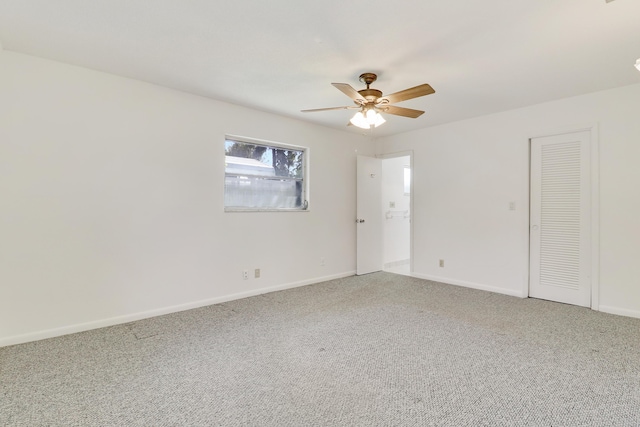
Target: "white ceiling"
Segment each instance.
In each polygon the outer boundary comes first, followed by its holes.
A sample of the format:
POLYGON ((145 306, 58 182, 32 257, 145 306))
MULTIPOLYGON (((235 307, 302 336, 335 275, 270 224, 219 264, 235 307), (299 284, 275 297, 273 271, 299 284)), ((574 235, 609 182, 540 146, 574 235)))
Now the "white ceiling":
POLYGON ((424 83, 432 84, 437 93, 397 105, 427 111, 417 120, 386 115, 388 122, 374 131, 377 137, 615 87, 640 83, 640 73, 632 66, 640 54, 640 0, 618 0, 608 3, 603 0, 412 0, 333 0, 315 1, 293 0, 89 0, 0 0, 0 42, 5 50, 29 54, 99 70, 357 133, 359 129, 345 126, 353 112, 347 110, 300 114, 301 109, 352 105, 350 99, 329 84, 333 82, 349 83, 357 89, 365 87, 357 79, 362 72, 376 72, 380 77, 372 86, 388 94, 424 83))

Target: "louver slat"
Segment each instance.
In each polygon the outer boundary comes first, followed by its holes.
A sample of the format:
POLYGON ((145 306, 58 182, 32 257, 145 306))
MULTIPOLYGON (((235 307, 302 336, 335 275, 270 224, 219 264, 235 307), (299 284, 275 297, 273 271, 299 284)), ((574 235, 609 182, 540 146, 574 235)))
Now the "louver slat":
POLYGON ((580 142, 568 142, 562 144, 543 146, 541 154, 541 209, 540 238, 540 284, 575 289, 579 289, 580 270, 580 142))

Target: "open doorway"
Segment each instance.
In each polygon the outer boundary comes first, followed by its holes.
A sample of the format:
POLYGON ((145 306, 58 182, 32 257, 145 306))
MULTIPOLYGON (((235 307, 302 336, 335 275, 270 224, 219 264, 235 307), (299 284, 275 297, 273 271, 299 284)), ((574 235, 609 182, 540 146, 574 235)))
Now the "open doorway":
POLYGON ((401 153, 387 156, 382 159, 382 201, 383 223, 383 270, 398 274, 411 275, 411 198, 412 188, 411 153, 401 153))

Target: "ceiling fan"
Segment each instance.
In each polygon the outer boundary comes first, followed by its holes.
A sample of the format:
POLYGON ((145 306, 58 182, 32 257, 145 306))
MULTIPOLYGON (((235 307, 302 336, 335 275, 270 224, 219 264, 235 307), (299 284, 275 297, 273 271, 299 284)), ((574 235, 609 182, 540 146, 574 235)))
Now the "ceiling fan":
POLYGON ((364 73, 359 76, 359 80, 366 84, 367 88, 357 91, 347 83, 332 83, 332 85, 341 91, 352 99, 356 105, 352 106, 335 107, 315 109, 301 110, 303 112, 313 112, 335 110, 350 109, 359 110, 350 121, 349 123, 361 128, 368 129, 372 127, 377 127, 385 122, 385 120, 380 113, 385 113, 412 118, 416 118, 423 114, 424 111, 400 107, 390 104, 393 104, 415 98, 435 93, 435 90, 428 84, 424 84, 388 95, 384 96, 381 91, 370 87, 373 82, 377 80, 377 75, 373 73, 364 73))

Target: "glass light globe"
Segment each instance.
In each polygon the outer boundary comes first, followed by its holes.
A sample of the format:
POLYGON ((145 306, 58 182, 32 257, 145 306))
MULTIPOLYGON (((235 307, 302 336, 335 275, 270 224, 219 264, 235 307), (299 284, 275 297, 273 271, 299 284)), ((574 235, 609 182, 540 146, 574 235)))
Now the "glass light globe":
POLYGON ((368 129, 371 127, 370 126, 367 120, 363 114, 363 113, 359 111, 353 117, 350 121, 354 126, 364 129, 368 129))

